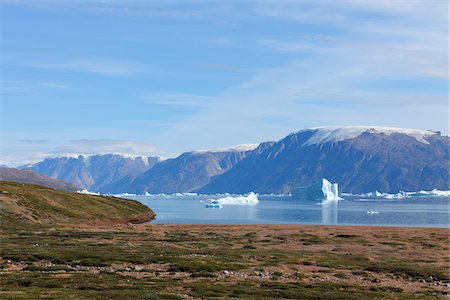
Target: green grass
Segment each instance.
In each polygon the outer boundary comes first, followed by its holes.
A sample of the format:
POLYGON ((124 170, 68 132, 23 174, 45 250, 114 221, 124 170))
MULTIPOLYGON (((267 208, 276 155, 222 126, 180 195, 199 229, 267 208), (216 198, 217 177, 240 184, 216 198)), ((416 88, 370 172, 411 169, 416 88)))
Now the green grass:
POLYGON ((121 222, 123 223, 132 222, 148 221, 154 218, 154 214, 151 209, 136 201, 123 199, 112 197, 89 195, 60 191, 36 185, 4 181, 0 181, 0 190, 8 192, 1 195, 2 208, 0 212, 0 217, 3 225, 23 223, 56 224, 71 224, 90 223, 121 222))
MULTIPOLYGON (((288 227, 265 226, 268 228, 249 226, 207 226, 172 225, 131 226, 104 224, 92 226, 33 222, 22 219, 2 219, 0 230, 0 299, 231 299, 437 299, 447 297, 447 287, 441 284, 448 282, 448 232, 437 229, 419 233, 414 229, 384 229, 380 234, 374 229, 358 233, 356 228, 288 227)), ((63 212, 47 208, 46 204, 40 207, 48 214, 60 214, 71 217, 63 212)), ((21 205, 38 205, 40 200, 26 202, 21 205)), ((32 197, 17 190, 15 196, 22 195, 28 199, 32 197)), ((139 207, 124 201, 123 205, 131 205, 133 211, 139 207)), ((51 192, 44 197, 61 197, 51 192)), ((98 201, 95 196, 88 201, 98 201)), ((55 215, 52 220, 63 218, 55 215)), ((46 198, 49 205, 53 199, 46 198)))

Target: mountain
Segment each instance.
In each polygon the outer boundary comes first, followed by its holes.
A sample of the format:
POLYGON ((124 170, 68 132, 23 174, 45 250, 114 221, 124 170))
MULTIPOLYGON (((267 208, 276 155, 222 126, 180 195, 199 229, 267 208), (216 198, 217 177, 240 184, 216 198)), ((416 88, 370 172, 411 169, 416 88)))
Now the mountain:
POLYGON ((151 209, 136 201, 110 197, 72 193, 60 191, 37 185, 5 181, 0 181, 0 204, 2 208, 0 212, 0 218, 2 221, 2 226, 12 226, 18 229, 23 223, 52 224, 78 224, 95 223, 96 225, 108 223, 137 223, 149 221, 155 218, 155 214, 151 209))
POLYGON ((160 158, 156 157, 128 157, 116 154, 104 154, 106 155, 80 156, 75 158, 71 157, 64 157, 50 158, 26 167, 38 173, 54 178, 70 182, 84 189, 95 192, 108 193, 113 185, 113 188, 117 182, 126 183, 130 182, 139 175, 150 169, 160 162, 160 158))
MULTIPOLYGON (((208 183, 213 176, 219 175, 229 170, 239 162, 250 154, 255 145, 243 145, 235 148, 218 150, 195 151, 184 153, 177 158, 165 160, 146 172, 137 177, 134 181, 131 182, 126 191, 134 193, 166 193, 189 192, 195 189, 202 187, 208 183)), ((113 190, 113 192, 118 192, 118 190, 113 190)))
POLYGON ((13 181, 17 182, 34 184, 44 186, 55 189, 59 190, 70 191, 75 191, 80 190, 80 188, 70 183, 51 178, 35 172, 31 170, 20 170, 12 168, 0 167, 0 180, 13 181))
POLYGON ((449 137, 441 136, 439 132, 398 128, 351 126, 349 127, 326 127, 304 130, 294 133, 275 143, 258 148, 228 171, 215 177, 205 186, 195 191, 202 193, 246 193, 252 191, 263 193, 288 193, 294 187, 315 183, 324 178, 339 184, 340 190, 344 192, 359 193, 378 190, 384 192, 412 191, 438 189, 449 189, 449 137))

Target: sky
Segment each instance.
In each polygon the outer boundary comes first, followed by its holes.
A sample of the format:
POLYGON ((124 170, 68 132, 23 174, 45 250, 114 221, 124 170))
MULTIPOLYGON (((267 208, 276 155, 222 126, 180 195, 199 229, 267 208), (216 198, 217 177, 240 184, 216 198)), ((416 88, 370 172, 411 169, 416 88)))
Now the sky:
POLYGON ((12 166, 39 161, 47 157, 83 154, 118 153, 171 157, 190 150, 211 149, 280 139, 292 132, 311 127, 334 125, 372 125, 436 130, 448 135, 448 2, 444 0, 363 0, 231 1, 57 0, 1 0, 1 147, 0 163, 12 166))

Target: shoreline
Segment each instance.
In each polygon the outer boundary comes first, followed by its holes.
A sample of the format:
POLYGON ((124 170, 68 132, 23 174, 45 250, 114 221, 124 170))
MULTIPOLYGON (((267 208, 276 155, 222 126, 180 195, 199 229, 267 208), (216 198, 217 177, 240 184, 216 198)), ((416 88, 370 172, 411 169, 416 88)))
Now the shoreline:
POLYGON ((391 225, 346 225, 322 224, 286 224, 268 223, 242 224, 228 224, 206 223, 153 223, 152 224, 153 220, 148 222, 142 223, 133 223, 133 225, 150 225, 155 226, 159 225, 164 226, 208 226, 212 227, 219 226, 225 227, 226 226, 232 226, 249 227, 254 226, 258 227, 263 226, 281 226, 290 227, 288 226, 297 227, 315 227, 350 228, 356 227, 357 228, 393 228, 416 229, 434 229, 445 230, 449 231, 450 227, 434 227, 428 226, 430 227, 411 226, 391 225))

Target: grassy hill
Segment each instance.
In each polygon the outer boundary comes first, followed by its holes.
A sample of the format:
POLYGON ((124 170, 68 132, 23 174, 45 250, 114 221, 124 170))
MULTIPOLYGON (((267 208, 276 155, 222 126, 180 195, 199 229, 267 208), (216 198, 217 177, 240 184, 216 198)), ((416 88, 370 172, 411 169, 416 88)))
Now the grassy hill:
POLYGON ((88 223, 92 224, 111 223, 136 223, 148 221, 154 219, 155 215, 151 209, 136 201, 111 197, 91 195, 61 191, 37 185, 23 183, 4 181, 0 181, 0 217, 2 225, 22 223, 35 224, 77 224, 88 223))
POLYGON ((48 177, 30 170, 19 170, 14 168, 0 167, 0 180, 26 183, 35 184, 52 188, 59 190, 63 190, 67 191, 74 192, 81 189, 73 184, 63 181, 48 177))

